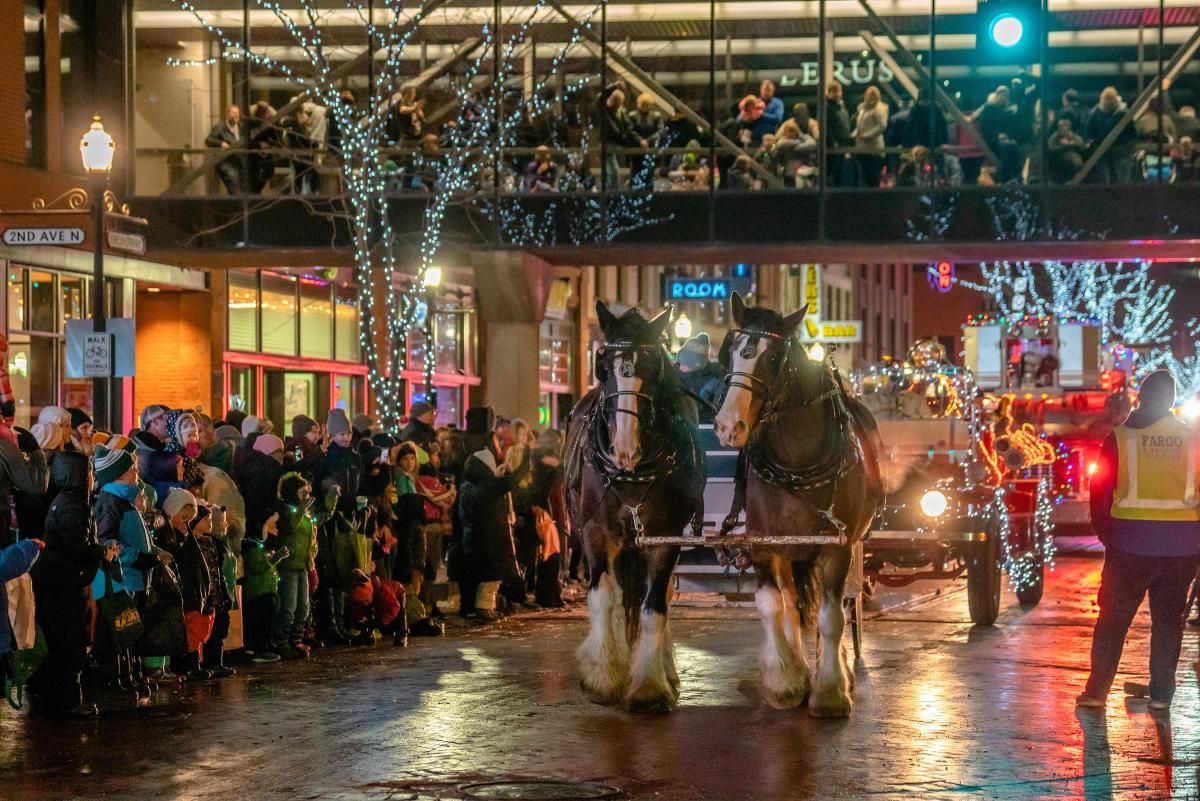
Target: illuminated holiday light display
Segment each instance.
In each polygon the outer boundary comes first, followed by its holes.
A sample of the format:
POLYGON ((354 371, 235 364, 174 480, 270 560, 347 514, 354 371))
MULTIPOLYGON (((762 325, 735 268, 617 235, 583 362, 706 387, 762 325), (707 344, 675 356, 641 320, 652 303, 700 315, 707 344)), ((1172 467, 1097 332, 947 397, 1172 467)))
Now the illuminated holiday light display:
MULTIPOLYGON (((571 21, 569 37, 557 46, 538 41, 540 62, 550 55, 547 73, 533 78, 532 89, 515 101, 504 90, 530 42, 532 24, 545 18, 546 0, 507 9, 507 17, 481 26, 475 55, 448 78, 459 109, 455 123, 447 127, 438 155, 415 154, 413 165, 433 177, 423 215, 412 280, 398 282, 397 234, 387 209, 395 167, 385 157, 391 100, 407 79, 400 68, 406 50, 432 2, 403 10, 399 0, 380 0, 371 8, 358 0, 347 0, 344 5, 360 14, 372 62, 367 114, 341 101, 344 77, 331 67, 328 54, 342 49, 324 38, 322 17, 333 12, 310 0, 287 4, 257 0, 258 6, 271 13, 303 53, 304 71, 248 47, 186 0, 173 1, 192 16, 222 47, 222 58, 244 60, 288 81, 312 101, 324 107, 342 133, 341 184, 354 248, 355 282, 361 287, 359 336, 381 422, 395 428, 406 407, 402 372, 406 367, 408 333, 418 330, 423 314, 436 314, 437 308, 428 308, 425 276, 439 259, 444 218, 451 204, 473 205, 482 210, 510 244, 533 246, 550 243, 553 219, 565 210, 553 205, 540 221, 522 210, 520 200, 490 195, 504 148, 515 147, 520 118, 543 113, 549 106, 547 88, 556 82, 568 54, 576 49, 602 4, 571 21), (484 78, 495 78, 484 91, 477 88, 484 78)), ((604 209, 596 198, 572 199, 569 210, 572 242, 603 241, 648 223, 646 211, 649 193, 613 199, 604 209)), ((432 342, 424 343, 422 371, 428 386, 436 366, 436 350, 432 342)), ((215 58, 197 60, 168 59, 171 66, 196 66, 217 63, 215 58)), ((555 89, 564 93, 584 87, 591 75, 555 89)))

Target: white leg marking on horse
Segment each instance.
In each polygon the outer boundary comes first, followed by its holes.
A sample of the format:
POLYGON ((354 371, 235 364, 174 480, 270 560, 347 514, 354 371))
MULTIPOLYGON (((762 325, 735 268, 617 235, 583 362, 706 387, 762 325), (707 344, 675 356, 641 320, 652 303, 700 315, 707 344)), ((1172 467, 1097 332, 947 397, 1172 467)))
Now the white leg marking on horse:
POLYGON ((848 717, 853 706, 849 691, 850 683, 842 642, 846 619, 841 601, 830 602, 823 596, 818 616, 818 626, 820 641, 816 682, 816 686, 809 700, 810 713, 819 717, 848 717))
POLYGON ((634 651, 630 685, 627 701, 631 711, 669 711, 674 707, 678 697, 678 677, 674 670, 673 650, 667 617, 655 611, 643 609, 640 618, 639 634, 634 651))
POLYGON ((629 677, 630 651, 626 633, 621 591, 611 571, 606 571, 595 588, 588 592, 588 606, 590 622, 589 634, 576 653, 581 673, 581 685, 588 698, 594 702, 609 705, 619 703, 624 697, 629 677))
POLYGON ((756 591, 756 604, 763 624, 765 638, 760 654, 760 668, 765 700, 775 708, 791 708, 802 704, 809 691, 809 670, 802 650, 793 646, 787 630, 788 615, 784 595, 778 588, 764 584, 756 591))

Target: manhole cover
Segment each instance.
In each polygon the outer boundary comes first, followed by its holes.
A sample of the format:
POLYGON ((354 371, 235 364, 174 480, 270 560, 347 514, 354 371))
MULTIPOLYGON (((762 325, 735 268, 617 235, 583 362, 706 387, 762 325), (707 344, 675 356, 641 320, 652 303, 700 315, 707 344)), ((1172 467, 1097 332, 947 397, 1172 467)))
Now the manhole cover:
POLYGON ((597 783, 550 780, 514 780, 478 783, 464 786, 461 790, 465 799, 477 799, 481 801, 500 799, 507 801, 576 801, 590 799, 614 799, 622 793, 617 787, 597 783))

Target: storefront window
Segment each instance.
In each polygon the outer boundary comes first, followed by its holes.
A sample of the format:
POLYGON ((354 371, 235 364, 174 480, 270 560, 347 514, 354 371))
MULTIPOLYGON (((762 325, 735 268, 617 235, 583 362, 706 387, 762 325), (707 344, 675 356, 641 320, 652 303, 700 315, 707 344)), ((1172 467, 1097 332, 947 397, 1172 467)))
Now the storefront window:
POLYGON ((26 329, 25 318, 26 294, 25 280, 26 272, 25 268, 10 266, 8 270, 7 289, 7 314, 9 331, 26 329))
POLYGON ((337 288, 335 300, 335 324, 336 360, 358 362, 362 359, 359 336, 359 316, 357 295, 353 290, 337 288))
POLYGON ((9 361, 9 372, 16 405, 15 418, 16 425, 28 428, 46 406, 57 405, 57 393, 56 388, 58 372, 57 346, 58 340, 52 337, 31 336, 27 334, 12 334, 10 338, 9 361))
POLYGON ((61 309, 62 319, 59 330, 65 333, 67 321, 80 320, 87 318, 87 304, 89 280, 81 276, 63 275, 60 280, 62 305, 61 309))
POLYGON ((452 314, 437 314, 436 319, 435 350, 436 368, 437 372, 453 374, 458 372, 462 365, 459 346, 460 338, 459 326, 462 315, 452 314))
POLYGON ((300 282, 300 323, 301 355, 305 357, 327 359, 333 359, 333 310, 329 284, 315 280, 302 278, 300 282))
POLYGON ((284 426, 297 415, 314 416, 316 412, 317 376, 314 372, 298 371, 264 370, 266 413, 273 420, 281 421, 280 425, 284 426))
POLYGON ((365 377, 360 375, 353 376, 337 374, 333 376, 329 407, 342 409, 351 415, 365 411, 365 377))
POLYGON ((545 321, 542 326, 539 354, 540 381, 545 384, 566 385, 570 384, 570 339, 563 325, 545 321))
POLYGON ((230 272, 228 276, 228 324, 229 332, 228 341, 230 350, 254 351, 258 350, 258 316, 257 275, 252 273, 242 273, 230 272))
POLYGON ((58 330, 56 315, 56 277, 54 273, 35 271, 30 271, 28 317, 29 323, 27 327, 29 330, 54 332, 58 330))
POLYGON ((257 413, 257 397, 255 377, 256 373, 256 368, 252 366, 231 366, 230 373, 229 407, 250 414, 257 413))
POLYGON ((262 318, 262 352, 296 356, 297 316, 296 277, 285 276, 263 273, 261 276, 262 318))

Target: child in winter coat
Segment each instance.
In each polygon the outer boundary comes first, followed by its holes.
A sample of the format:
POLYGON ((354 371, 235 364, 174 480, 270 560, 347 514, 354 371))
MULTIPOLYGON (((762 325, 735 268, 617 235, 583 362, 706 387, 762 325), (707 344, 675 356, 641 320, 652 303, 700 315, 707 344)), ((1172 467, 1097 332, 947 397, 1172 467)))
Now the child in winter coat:
POLYGON ((97 713, 95 704, 83 704, 81 673, 86 663, 89 640, 87 588, 103 561, 110 562, 117 557, 118 545, 114 542, 103 548, 96 539, 89 501, 91 475, 87 457, 77 452, 61 452, 52 463, 52 482, 58 489, 46 516, 43 536, 47 546, 31 572, 35 593, 37 622, 45 637, 48 655, 33 683, 50 714, 72 717, 91 717, 97 713))
POLYGON ((189 525, 197 513, 199 504, 191 493, 178 488, 171 488, 161 506, 167 519, 165 524, 155 531, 154 538, 157 545, 172 555, 177 569, 187 631, 186 654, 173 654, 174 670, 176 674, 185 674, 188 680, 205 680, 213 676, 201 667, 201 649, 211 634, 215 617, 215 607, 212 595, 212 576, 202 550, 189 525))
MULTIPOLYGON (((279 515, 274 513, 258 531, 246 537, 242 543, 243 567, 243 623, 246 647, 244 652, 254 663, 279 662, 280 654, 274 649, 273 630, 279 606, 279 564, 290 557, 290 552, 286 544, 276 549, 279 515)), ((307 618, 307 570, 304 570, 304 611, 307 618)))
POLYGON ((374 642, 374 630, 393 637, 393 646, 407 647, 408 626, 407 628, 403 601, 405 589, 399 582, 376 575, 368 576, 363 571, 355 569, 352 574, 351 589, 348 595, 348 620, 355 633, 356 640, 374 642))
POLYGON ((230 626, 230 613, 233 607, 233 597, 225 577, 226 550, 224 524, 224 510, 198 500, 197 514, 189 523, 189 529, 198 544, 209 572, 210 580, 209 603, 213 610, 214 616, 211 632, 203 645, 202 660, 204 670, 217 679, 235 675, 236 671, 223 663, 224 641, 228 635, 230 626))
MULTIPOLYGON (((92 598, 97 601, 106 596, 109 586, 114 593, 126 589, 137 602, 146 592, 148 572, 157 565, 171 563, 170 555, 153 545, 136 503, 142 493, 135 458, 136 448, 128 438, 116 436, 94 447, 92 463, 97 491, 91 508, 98 540, 106 549, 115 544, 118 550, 116 560, 102 564, 92 581, 91 590, 92 598)), ((112 646, 108 623, 102 621, 96 628, 95 654, 99 662, 107 667, 117 688, 134 690, 140 697, 149 698, 150 689, 142 677, 142 663, 129 648, 119 652, 112 646)))
POLYGON ((299 473, 293 472, 284 475, 278 483, 274 517, 277 521, 278 537, 283 557, 278 561, 279 587, 279 603, 272 626, 273 651, 286 658, 305 658, 309 653, 303 639, 309 615, 310 577, 314 573, 318 551, 317 529, 336 506, 337 498, 336 492, 329 497, 322 512, 315 513, 309 482, 299 473))

